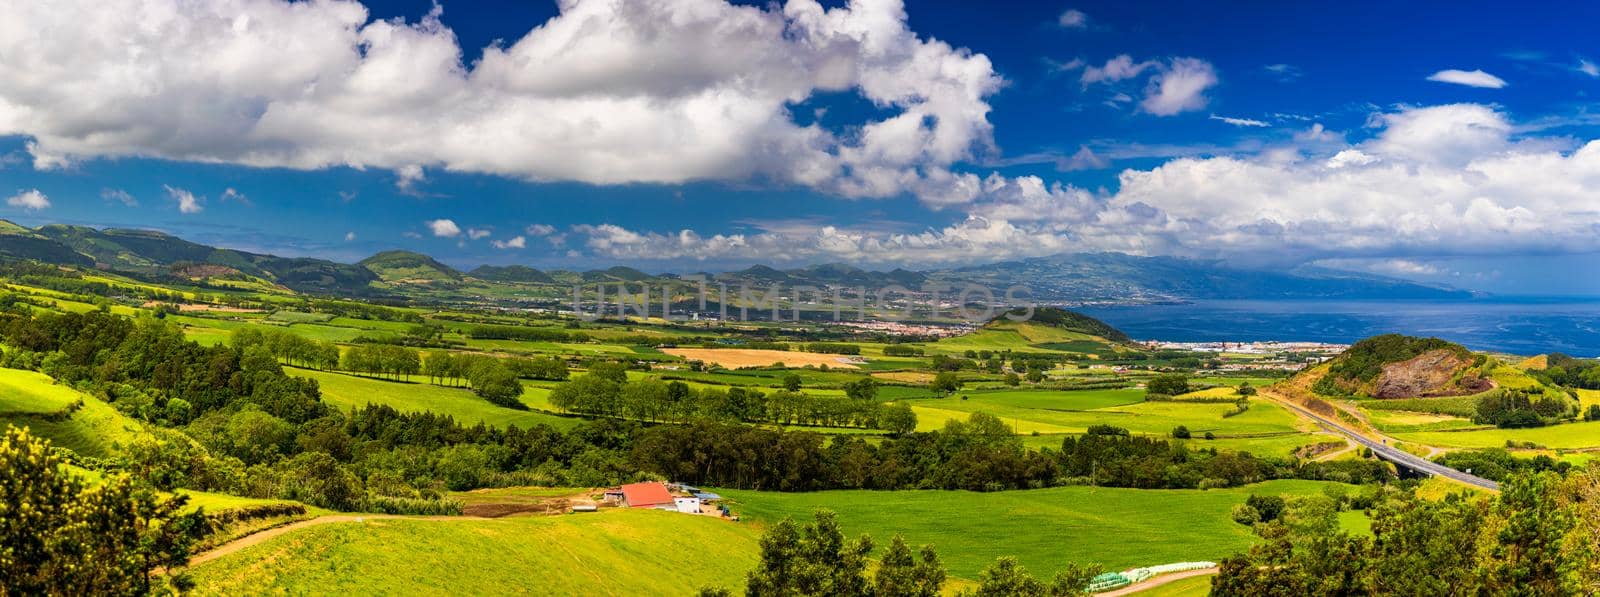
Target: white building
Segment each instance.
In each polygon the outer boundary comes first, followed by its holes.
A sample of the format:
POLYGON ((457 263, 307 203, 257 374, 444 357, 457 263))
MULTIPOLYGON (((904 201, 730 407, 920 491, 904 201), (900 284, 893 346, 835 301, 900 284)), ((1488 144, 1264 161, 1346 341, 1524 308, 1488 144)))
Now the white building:
POLYGON ((701 512, 701 500, 697 497, 690 496, 688 497, 674 497, 674 503, 675 507, 678 512, 683 513, 697 514, 701 512))

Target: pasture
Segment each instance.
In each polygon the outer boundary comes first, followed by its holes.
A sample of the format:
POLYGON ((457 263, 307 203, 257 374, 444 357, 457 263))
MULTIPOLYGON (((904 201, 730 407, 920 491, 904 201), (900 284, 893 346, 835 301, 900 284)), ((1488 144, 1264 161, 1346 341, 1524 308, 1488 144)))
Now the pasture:
POLYGON ((1251 495, 1308 495, 1320 493, 1325 482, 1279 480, 1238 488, 1215 490, 1150 490, 1073 487, 983 493, 929 490, 905 491, 827 491, 807 493, 780 493, 734 490, 717 490, 733 501, 733 511, 747 519, 769 524, 790 516, 798 520, 809 520, 813 511, 824 508, 836 511, 848 535, 869 534, 882 547, 898 532, 913 546, 933 543, 952 576, 973 579, 998 557, 1012 555, 1037 576, 1049 577, 1065 563, 1099 563, 1111 570, 1181 561, 1216 560, 1249 547, 1255 540, 1249 529, 1230 520, 1228 511, 1251 495))
POLYGON ((1124 428, 1136 433, 1165 435, 1181 424, 1197 435, 1210 431, 1221 437, 1293 433, 1299 431, 1296 417, 1267 400, 1251 399, 1249 411, 1229 417, 1223 415, 1234 409, 1233 403, 1173 402, 1142 402, 1143 389, 1062 391, 1026 390, 991 392, 961 392, 945 398, 909 401, 919 418, 918 430, 940 429, 950 419, 964 419, 974 412, 987 412, 1014 426, 1018 433, 1083 433, 1091 426, 1104 424, 1124 428))
POLYGON ((369 519, 308 526, 202 564, 191 570, 202 594, 383 594, 426 595, 500 594, 570 595, 591 594, 661 594, 665 586, 687 593, 706 584, 742 589, 743 576, 758 561, 757 531, 751 527, 712 518, 649 510, 615 510, 597 514, 489 519, 369 519))
POLYGON ((0 369, 0 429, 11 426, 28 427, 34 435, 50 440, 54 446, 67 448, 84 456, 103 457, 114 455, 123 446, 146 433, 142 424, 124 415, 105 402, 67 387, 54 384, 52 379, 40 373, 10 369, 0 369), (81 398, 83 405, 64 420, 51 421, 43 415, 57 411, 81 398))
MULTIPOLYGON (((482 422, 488 426, 503 427, 514 425, 525 428, 542 423, 563 430, 579 424, 579 419, 558 416, 534 410, 524 411, 501 407, 490 403, 467 389, 437 386, 426 383, 426 379, 420 378, 413 382, 399 382, 305 369, 289 369, 290 374, 317 380, 321 389, 323 401, 342 410, 348 410, 362 407, 369 403, 386 405, 403 412, 420 412, 427 411, 454 417, 457 422, 469 426, 482 422)), ((525 394, 524 404, 536 401, 530 401, 525 394)))
POLYGON ((1543 427, 1516 429, 1487 429, 1464 431, 1422 431, 1393 434, 1398 438, 1412 443, 1451 448, 1484 448, 1505 447, 1507 441, 1528 442, 1550 449, 1579 449, 1600 447, 1600 421, 1568 423, 1543 427))

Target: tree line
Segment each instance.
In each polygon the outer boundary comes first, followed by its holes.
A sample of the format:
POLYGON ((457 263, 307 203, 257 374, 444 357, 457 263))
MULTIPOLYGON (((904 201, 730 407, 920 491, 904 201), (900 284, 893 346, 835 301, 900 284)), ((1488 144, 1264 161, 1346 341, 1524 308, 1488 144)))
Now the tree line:
POLYGON ((551 404, 565 411, 595 416, 619 417, 651 422, 685 422, 698 419, 713 419, 755 423, 884 429, 897 434, 910 432, 916 428, 916 416, 907 404, 886 405, 875 400, 876 382, 851 382, 845 396, 809 395, 788 388, 767 393, 742 387, 719 388, 695 388, 681 381, 663 381, 650 378, 629 381, 622 367, 592 366, 589 372, 554 388, 549 397, 551 404))

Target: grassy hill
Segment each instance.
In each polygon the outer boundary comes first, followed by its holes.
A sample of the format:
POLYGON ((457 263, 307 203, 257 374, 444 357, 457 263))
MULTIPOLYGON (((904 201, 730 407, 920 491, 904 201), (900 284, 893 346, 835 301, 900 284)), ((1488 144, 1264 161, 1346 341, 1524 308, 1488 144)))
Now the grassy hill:
POLYGON ((744 573, 758 561, 757 531, 749 526, 711 518, 658 511, 616 510, 598 514, 494 519, 418 520, 375 519, 312 526, 277 537, 196 567, 193 573, 200 594, 348 594, 461 595, 512 594, 565 595, 594 594, 625 595, 687 594, 703 585, 742 588, 744 573))
POLYGON ((1307 481, 1274 481, 1245 487, 1217 490, 1148 490, 1078 487, 984 493, 949 491, 833 491, 793 493, 718 490, 735 502, 734 511, 746 518, 769 524, 788 516, 807 521, 816 508, 835 510, 849 535, 868 533, 883 546, 898 532, 914 545, 933 543, 952 576, 973 579, 998 557, 1012 555, 1037 576, 1049 577, 1066 562, 1100 563, 1110 569, 1184 561, 1215 560, 1248 548, 1255 540, 1249 529, 1230 520, 1227 512, 1250 495, 1315 495, 1328 483, 1307 481))
POLYGON ((115 454, 117 446, 126 444, 145 433, 143 426, 137 421, 127 417, 105 402, 67 387, 54 384, 54 380, 42 373, 13 369, 0 369, 0 429, 12 426, 29 428, 34 435, 48 439, 56 446, 67 448, 84 456, 102 457, 115 454), (81 406, 72 407, 81 400, 81 406))
POLYGON ((429 283, 444 282, 456 282, 463 279, 463 275, 458 271, 424 254, 401 250, 382 251, 357 263, 386 282, 425 282, 429 283))
POLYGON ((471 275, 480 279, 500 282, 548 284, 555 283, 555 279, 548 274, 537 269, 521 265, 497 266, 484 265, 471 270, 471 275))
MULTIPOLYGON (((977 330, 970 333, 941 340, 931 347, 946 352, 962 352, 966 350, 1009 350, 1023 352, 1069 352, 1093 354, 1115 353, 1120 345, 1131 340, 1125 333, 1097 319, 1059 308, 1043 307, 1036 309, 1027 321, 1013 321, 1002 315, 991 320, 977 330)), ((1015 312, 1015 316, 1023 316, 1024 312, 1015 312)))

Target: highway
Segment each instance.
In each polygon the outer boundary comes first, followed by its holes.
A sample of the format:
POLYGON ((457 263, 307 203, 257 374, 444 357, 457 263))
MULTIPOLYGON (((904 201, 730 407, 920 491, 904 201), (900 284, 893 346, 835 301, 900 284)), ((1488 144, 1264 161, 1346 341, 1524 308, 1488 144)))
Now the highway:
POLYGON ((1310 419, 1326 430, 1343 435, 1365 447, 1371 449, 1373 453, 1384 460, 1392 462, 1418 472, 1443 477, 1466 484, 1492 490, 1498 491, 1499 487, 1497 482, 1472 475, 1462 471, 1441 465, 1391 446, 1384 442, 1372 439, 1342 425, 1335 421, 1323 417, 1286 398, 1274 396, 1279 403, 1301 415, 1310 419))

